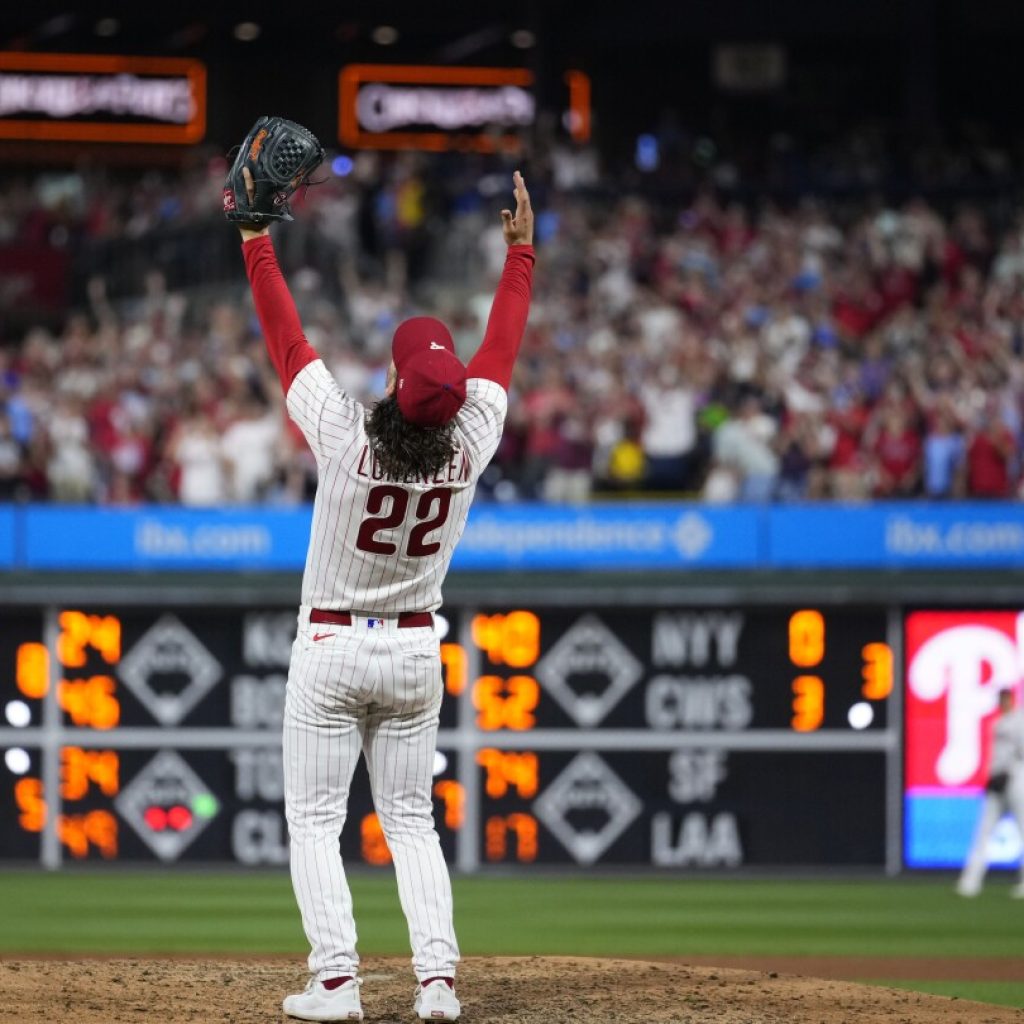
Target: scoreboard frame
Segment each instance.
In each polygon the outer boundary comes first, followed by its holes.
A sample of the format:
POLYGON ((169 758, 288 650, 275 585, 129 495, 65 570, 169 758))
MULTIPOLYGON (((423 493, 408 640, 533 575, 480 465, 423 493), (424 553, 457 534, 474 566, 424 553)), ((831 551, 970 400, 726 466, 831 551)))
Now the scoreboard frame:
MULTIPOLYGON (((563 721, 555 727, 482 729, 470 685, 453 698, 450 693, 437 747, 452 756, 460 806, 460 823, 452 838, 450 856, 457 869, 469 873, 489 866, 488 852, 499 847, 493 811, 501 810, 510 843, 531 843, 529 815, 498 800, 488 807, 488 772, 479 760, 490 751, 514 758, 530 756, 553 764, 585 752, 610 760, 626 755, 660 764, 682 749, 760 758, 765 762, 791 755, 866 754, 884 760, 880 790, 883 847, 874 865, 892 875, 902 869, 902 610, 896 606, 862 602, 853 610, 842 600, 808 602, 753 599, 739 613, 759 616, 817 610, 827 619, 866 611, 876 616, 891 654, 891 687, 883 727, 858 731, 820 725, 805 731, 778 727, 673 729, 584 727, 563 721)), ((30 746, 40 751, 42 788, 53 797, 40 838, 40 863, 54 869, 67 862, 60 830, 61 751, 71 747, 87 751, 175 750, 180 752, 253 751, 279 745, 279 734, 263 729, 189 725, 118 725, 114 731, 70 726, 57 698, 62 670, 58 657, 49 658, 49 682, 38 726, 14 729, 0 724, 0 746, 30 746)), ((571 600, 554 590, 539 600, 525 601, 523 593, 461 595, 443 608, 456 610, 458 635, 446 639, 462 651, 464 680, 478 683, 494 669, 485 638, 474 634, 474 623, 506 612, 567 616, 571 607, 582 605, 610 620, 657 611, 699 612, 711 605, 725 612, 732 604, 720 594, 675 593, 669 602, 648 588, 639 588, 623 602, 621 593, 597 590, 571 600)), ((61 641, 60 612, 72 606, 98 612, 115 607, 127 613, 176 609, 183 615, 214 607, 207 601, 185 601, 174 586, 164 589, 98 587, 88 602, 43 603, 7 598, 9 604, 36 611, 43 618, 42 643, 55 653, 61 641)), ((276 594, 261 601, 244 589, 215 607, 239 616, 270 606, 282 614, 288 610, 276 594)), ((785 668, 793 680, 813 671, 813 653, 804 652, 785 668)), ((561 859, 586 865, 601 860, 584 850, 561 859)), ((609 863, 647 865, 652 862, 628 860, 609 863)), ((670 826, 663 820, 660 827, 663 840, 670 826)), ((668 867, 673 861, 663 853, 660 863, 668 867)))

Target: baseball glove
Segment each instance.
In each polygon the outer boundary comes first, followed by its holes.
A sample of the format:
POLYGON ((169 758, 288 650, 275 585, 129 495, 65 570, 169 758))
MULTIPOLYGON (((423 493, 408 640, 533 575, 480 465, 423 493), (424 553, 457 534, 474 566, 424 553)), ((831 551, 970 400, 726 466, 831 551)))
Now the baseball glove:
POLYGON ((225 217, 233 223, 263 225, 269 222, 293 220, 287 201, 297 189, 308 183, 310 175, 325 158, 325 150, 311 132, 296 123, 279 117, 265 116, 258 119, 239 148, 223 189, 223 206, 225 217), (248 194, 243 174, 245 167, 250 171, 254 187, 252 197, 248 194))

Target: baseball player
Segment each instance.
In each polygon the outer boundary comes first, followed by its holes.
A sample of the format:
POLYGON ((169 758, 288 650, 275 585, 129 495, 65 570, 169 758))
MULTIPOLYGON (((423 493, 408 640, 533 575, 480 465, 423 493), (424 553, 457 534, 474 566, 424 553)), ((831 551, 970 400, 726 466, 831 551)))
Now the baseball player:
MULTIPOLYGON (((972 897, 980 894, 987 865, 987 849, 990 838, 1002 816, 1008 812, 1015 820, 1024 839, 1024 709, 1016 708, 1014 689, 1006 688, 999 692, 999 716, 993 725, 989 773, 982 810, 969 855, 957 884, 957 891, 961 896, 972 897)), ((1010 892, 1015 898, 1024 898, 1024 861, 1022 859, 1020 881, 1010 892)))
POLYGON ((287 203, 274 198, 304 180, 280 155, 295 157, 297 125, 263 118, 244 143, 225 189, 225 211, 240 227, 244 260, 267 346, 286 395, 287 408, 316 455, 319 478, 285 705, 283 753, 293 886, 311 951, 308 962, 312 977, 304 992, 286 997, 282 1006, 289 1016, 314 1021, 362 1020, 353 907, 338 846, 352 775, 361 752, 366 760, 376 809, 395 864, 401 904, 409 929, 417 987, 413 1007, 421 1020, 456 1020, 461 1010, 453 986, 459 954, 454 928, 450 881, 432 818, 431 786, 442 689, 439 642, 432 623, 449 563, 464 528, 478 478, 496 451, 506 414, 507 392, 528 314, 534 261, 532 210, 524 179, 514 173, 515 211, 500 212, 508 253, 481 347, 466 367, 456 357, 450 333, 442 322, 425 316, 406 320, 395 331, 385 396, 368 411, 342 389, 307 342, 265 225, 287 203), (260 177, 286 182, 276 194, 260 177), (268 130, 254 156, 252 140, 268 130))

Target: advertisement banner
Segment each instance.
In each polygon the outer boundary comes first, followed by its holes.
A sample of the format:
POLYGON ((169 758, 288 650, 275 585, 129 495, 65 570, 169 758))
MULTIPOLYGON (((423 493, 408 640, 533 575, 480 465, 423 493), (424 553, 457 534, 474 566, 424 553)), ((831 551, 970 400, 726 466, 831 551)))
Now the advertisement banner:
MULTIPOLYGON (((708 510, 666 505, 628 505, 586 508, 523 506, 479 506, 474 509, 452 565, 459 570, 566 568, 571 569, 656 568, 702 566, 743 566, 757 563, 757 514, 749 509, 708 510)), ((27 517, 25 559, 33 568, 158 569, 266 569, 301 570, 305 560, 312 509, 261 509, 207 510, 172 508, 103 509, 33 506, 27 517)))
MULTIPOLYGON (((436 65, 351 64, 340 70, 338 90, 338 139, 347 147, 441 151, 445 150, 514 151, 521 145, 523 133, 534 125, 537 115, 533 72, 528 68, 440 66, 436 65)), ((567 95, 563 122, 574 141, 585 142, 590 138, 591 90, 589 77, 580 70, 568 70, 563 77, 567 95)))
MULTIPOLYGON (((992 728, 997 715, 999 690, 1012 687, 1021 699, 1024 670, 1024 612, 1016 610, 999 611, 923 610, 909 613, 905 620, 906 681, 905 710, 905 861, 908 867, 960 868, 965 860, 980 813, 989 767, 992 728)), ((1010 819, 1005 819, 991 839, 989 863, 1006 865, 1018 862, 1022 851, 1021 836, 1010 819)))
POLYGON ((206 67, 194 59, 100 54, 79 54, 8 51, 0 54, 0 138, 99 142, 192 144, 202 140, 206 129, 206 67))
MULTIPOLYGON (((607 502, 581 506, 533 504, 475 504, 451 565, 454 571, 548 570, 605 571, 623 570, 935 568, 982 569, 1024 567, 1024 518, 1013 504, 842 506, 716 506, 671 502, 607 502)), ((216 509, 189 509, 173 506, 110 508, 29 505, 4 512, 17 522, 15 564, 24 569, 238 569, 298 571, 303 568, 312 508, 241 507, 216 509)))
POLYGON ((632 503, 581 507, 529 505, 475 506, 454 557, 452 569, 475 570, 522 569, 554 569, 593 570, 755 566, 762 557, 759 545, 759 511, 753 507, 713 508, 675 504, 632 503))
POLYGON ((799 505, 771 507, 768 511, 768 546, 771 565, 782 567, 930 567, 1024 567, 1024 518, 1019 505, 1011 502, 987 504, 971 503, 937 505, 921 502, 901 502, 866 505, 799 505))
POLYGON ((36 569, 157 570, 302 570, 309 537, 311 507, 292 509, 191 509, 153 506, 136 509, 104 508, 66 508, 40 505, 27 508, 24 541, 24 565, 36 569))

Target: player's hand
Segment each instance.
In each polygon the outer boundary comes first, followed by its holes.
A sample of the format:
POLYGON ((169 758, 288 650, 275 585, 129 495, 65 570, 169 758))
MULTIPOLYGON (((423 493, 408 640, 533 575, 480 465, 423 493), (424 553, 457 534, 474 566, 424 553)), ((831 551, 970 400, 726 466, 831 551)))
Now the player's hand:
POLYGON ((503 235, 507 245, 533 244, 533 224, 534 218, 529 195, 523 177, 517 169, 513 176, 516 205, 515 215, 507 209, 501 211, 503 235))
MULTIPOLYGON (((259 225, 251 223, 239 224, 239 230, 243 241, 269 234, 269 225, 259 225)), ((250 170, 246 167, 242 171, 249 203, 252 204, 255 196, 255 185, 250 170)))

